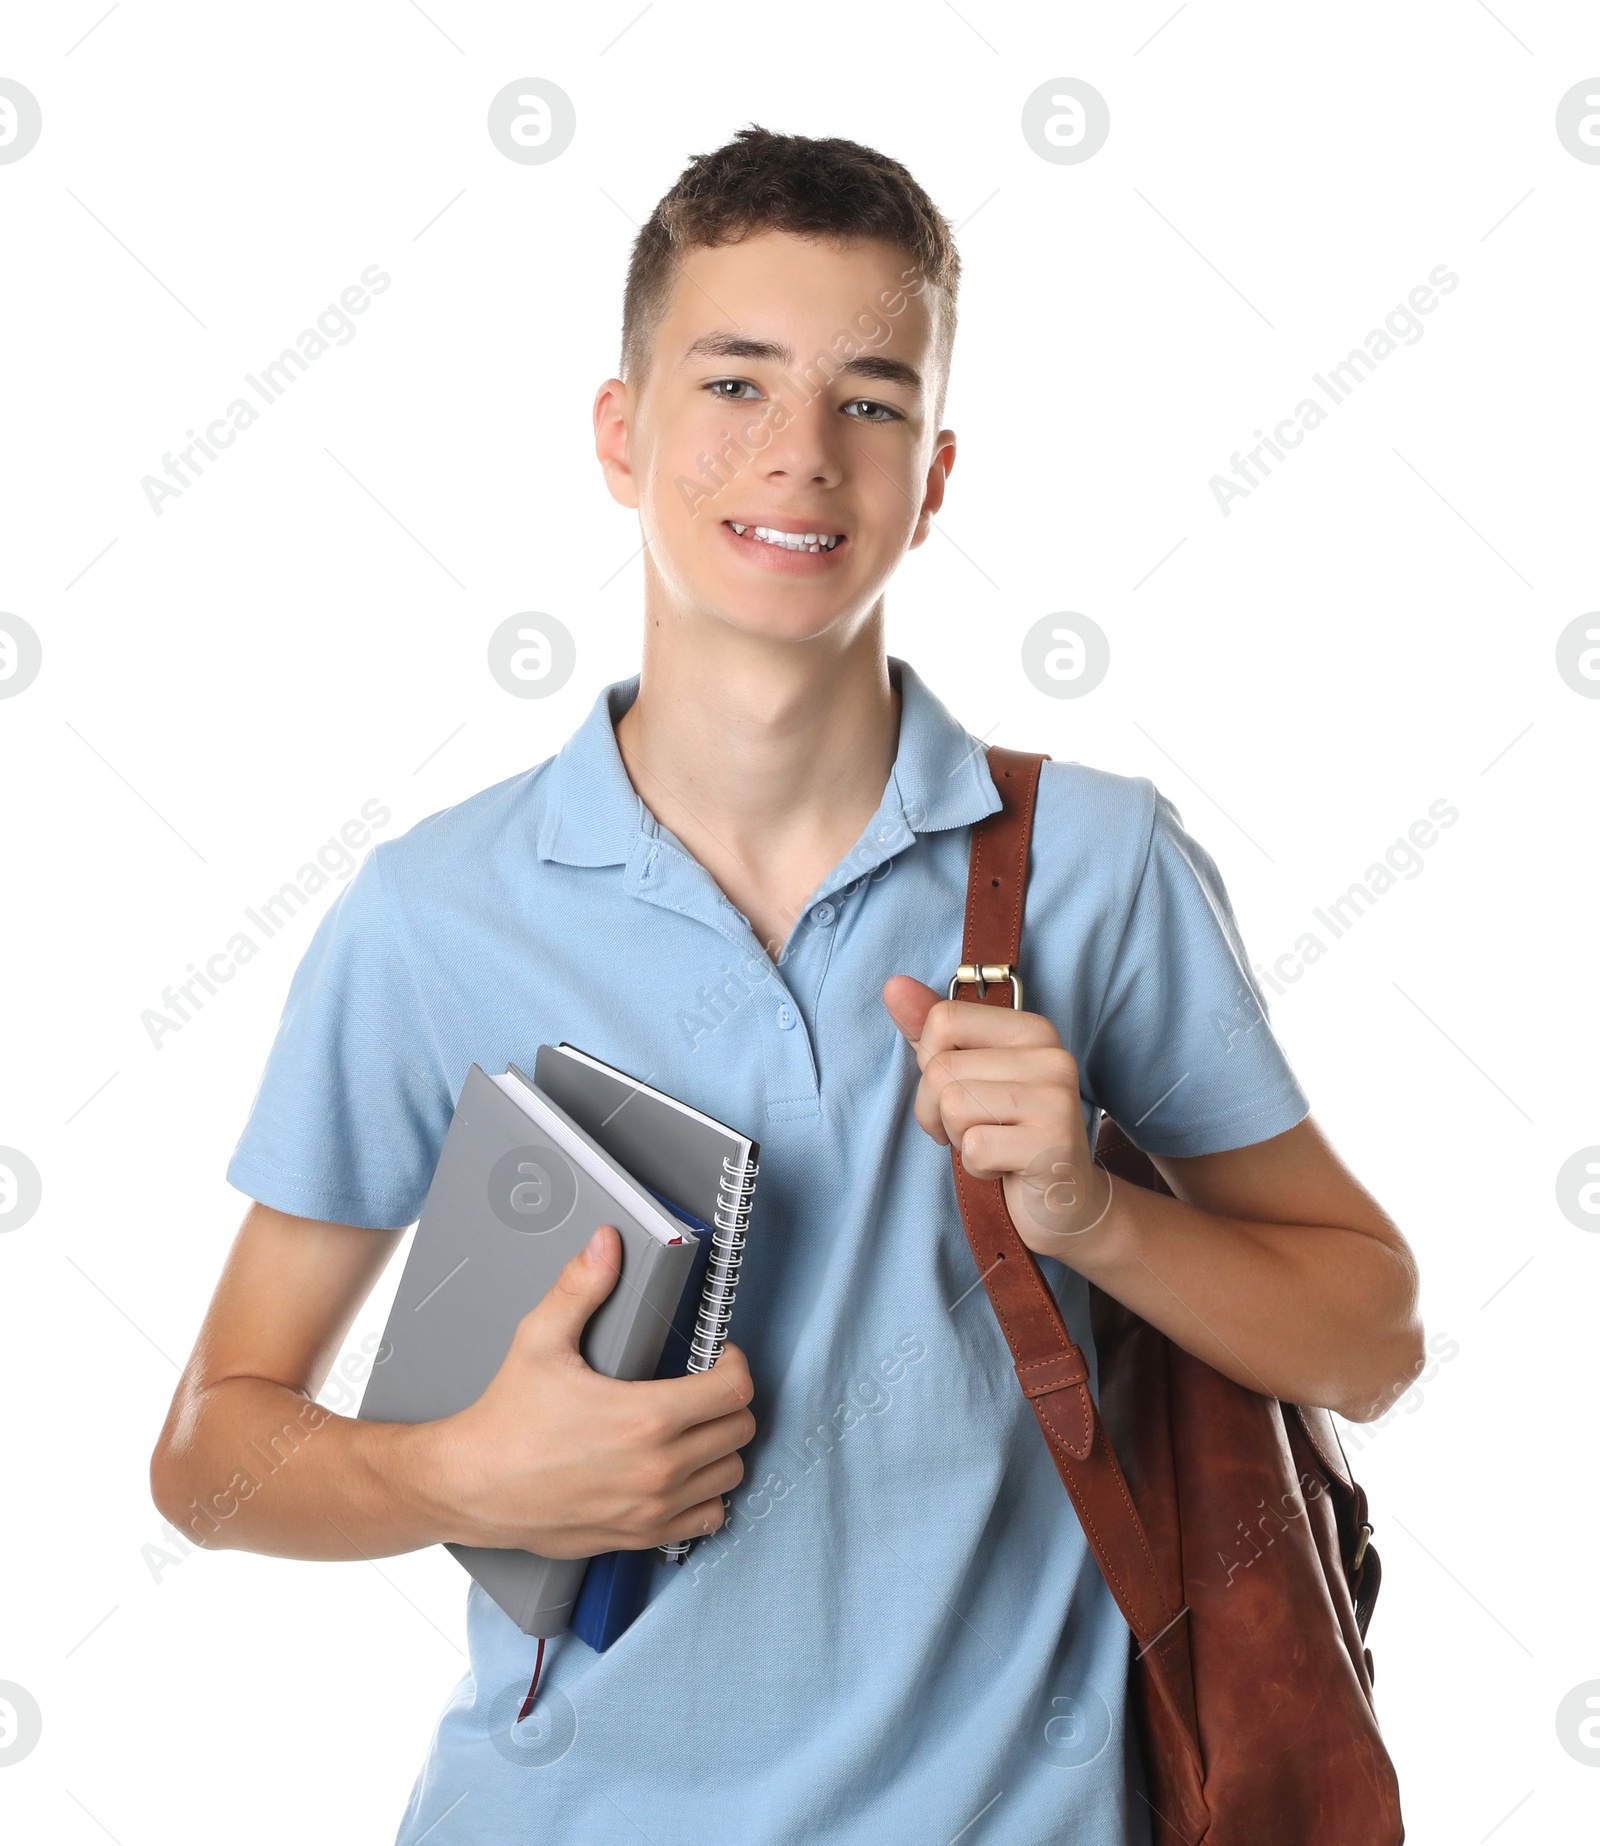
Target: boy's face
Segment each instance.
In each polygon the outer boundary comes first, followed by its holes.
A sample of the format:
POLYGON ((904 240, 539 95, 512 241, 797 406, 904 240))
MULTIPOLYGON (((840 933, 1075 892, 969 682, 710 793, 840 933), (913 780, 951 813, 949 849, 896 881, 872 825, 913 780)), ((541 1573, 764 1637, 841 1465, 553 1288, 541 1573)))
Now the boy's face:
POLYGON ((905 551, 923 543, 954 458, 954 435, 933 425, 939 383, 931 287, 924 289, 909 252, 872 240, 845 247, 769 231, 685 257, 643 386, 608 380, 594 403, 597 448, 613 498, 639 510, 646 545, 647 613, 718 622, 778 640, 847 639, 861 628, 905 551), (754 536, 756 529, 839 540, 831 549, 787 549, 754 536))

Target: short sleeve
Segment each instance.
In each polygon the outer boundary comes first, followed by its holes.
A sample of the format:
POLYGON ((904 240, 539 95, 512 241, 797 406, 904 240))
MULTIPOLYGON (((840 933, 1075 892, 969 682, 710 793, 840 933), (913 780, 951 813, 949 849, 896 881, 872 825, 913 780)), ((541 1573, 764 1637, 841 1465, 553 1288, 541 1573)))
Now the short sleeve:
POLYGON ((419 1214, 452 1115, 452 1099, 438 1068, 426 1011, 391 919, 381 845, 374 848, 322 919, 293 977, 276 1035, 244 1130, 227 1169, 227 1182, 261 1203, 294 1215, 379 1229, 409 1225, 419 1214))
POLYGON ((1104 1110, 1148 1153, 1184 1157, 1255 1144, 1293 1127, 1309 1113, 1308 1100, 1273 1034, 1217 865, 1186 829, 1174 804, 1152 785, 1155 807, 1147 854, 1111 966, 1106 991, 1081 1065, 1085 1098, 1104 1110))

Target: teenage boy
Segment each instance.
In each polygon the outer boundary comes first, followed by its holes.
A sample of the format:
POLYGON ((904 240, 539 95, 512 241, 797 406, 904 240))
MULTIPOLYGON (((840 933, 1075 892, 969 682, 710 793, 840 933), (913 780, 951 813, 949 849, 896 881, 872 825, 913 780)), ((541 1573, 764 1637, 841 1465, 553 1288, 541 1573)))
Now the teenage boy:
POLYGON ((1398 1230, 1331 1152, 1271 1031, 1216 867, 1151 781, 1051 761, 1039 787, 1025 936, 1027 1012, 943 1000, 959 956, 971 826, 1000 805, 980 746, 883 641, 885 585, 942 505, 956 440, 941 424, 959 271, 947 224, 902 165, 858 144, 747 131, 686 169, 636 242, 626 293, 622 369, 595 399, 596 450, 612 497, 638 512, 646 550, 643 673, 608 687, 559 754, 376 847, 322 923, 299 969, 229 1180, 253 1198, 152 1463, 157 1504, 202 1542, 300 1558, 378 1557, 450 1540, 574 1557, 701 1534, 685 1566, 657 1568, 650 1607, 606 1654, 556 1637, 532 1713, 516 1722, 537 1649, 475 1585, 467 1593, 471 1667, 446 1706, 400 1827, 400 1842, 975 1842, 1143 1842, 1149 1825, 1127 1705, 1130 1640, 1056 1474, 963 1240, 945 1147, 995 1177, 1086 1353, 1090 1281, 1252 1389, 1366 1418, 1421 1364, 1414 1267, 1398 1230), (704 1376, 624 1385, 589 1371, 576 1341, 616 1278, 618 1236, 606 1226, 527 1319, 483 1398, 439 1423, 389 1427, 307 1412, 354 1316, 419 1209, 470 1061, 494 1071, 564 1037, 759 1137, 763 1162, 736 1317, 740 1341, 704 1376), (1175 1199, 1112 1183, 1089 1153, 1104 1110, 1155 1156, 1175 1199), (290 1425, 293 1460, 252 1487, 234 1470, 290 1425))

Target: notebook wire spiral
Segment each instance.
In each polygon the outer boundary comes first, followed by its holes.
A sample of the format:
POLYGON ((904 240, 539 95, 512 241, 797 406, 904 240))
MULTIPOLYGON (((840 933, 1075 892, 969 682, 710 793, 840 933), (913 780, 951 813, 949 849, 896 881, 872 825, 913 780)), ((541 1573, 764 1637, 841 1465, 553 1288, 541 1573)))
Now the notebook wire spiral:
MULTIPOLYGON (((690 1375, 711 1369, 724 1348, 728 1333, 751 1210, 751 1201, 759 1166, 752 1161, 739 1168, 724 1156, 707 1270, 686 1370, 690 1375)), ((665 1561, 683 1563, 694 1540, 682 1538, 656 1548, 665 1561)), ((728 1496, 722 1496, 726 1518, 728 1496)))

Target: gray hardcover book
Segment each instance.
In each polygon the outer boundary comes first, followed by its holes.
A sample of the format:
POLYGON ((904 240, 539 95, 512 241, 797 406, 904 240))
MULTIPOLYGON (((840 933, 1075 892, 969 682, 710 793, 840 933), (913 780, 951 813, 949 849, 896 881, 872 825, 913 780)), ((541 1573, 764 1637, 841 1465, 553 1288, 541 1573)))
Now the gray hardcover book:
MULTIPOLYGON (((516 1327, 601 1222, 618 1227, 623 1268, 616 1287, 588 1322, 579 1349, 593 1369, 618 1378, 652 1377, 695 1256, 695 1240, 556 1102, 514 1071, 492 1078, 474 1063, 462 1088, 359 1412, 366 1420, 416 1422, 446 1417, 477 1401, 505 1358, 516 1327)), ((449 1544, 452 1553, 524 1633, 548 1637, 566 1628, 588 1559, 549 1560, 531 1552, 449 1544)))

